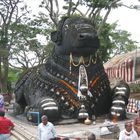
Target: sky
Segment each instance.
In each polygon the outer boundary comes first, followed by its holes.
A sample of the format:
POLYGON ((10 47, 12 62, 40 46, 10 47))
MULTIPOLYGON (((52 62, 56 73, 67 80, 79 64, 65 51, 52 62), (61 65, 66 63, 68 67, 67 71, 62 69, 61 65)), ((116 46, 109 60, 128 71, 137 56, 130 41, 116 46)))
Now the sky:
MULTIPOLYGON (((139 48, 140 46, 140 32, 139 28, 140 24, 140 10, 137 10, 129 9, 125 7, 122 7, 118 8, 114 10, 113 9, 109 15, 107 22, 112 23, 116 22, 117 20, 118 28, 119 29, 125 30, 132 34, 132 37, 131 37, 133 40, 138 42, 139 48)), ((27 2, 29 6, 33 9, 33 10, 35 14, 38 10, 37 11, 37 6, 40 2, 40 0, 25 0, 25 2, 27 2)), ((136 0, 122 0, 120 1, 127 5, 140 5, 140 1, 136 0)), ((59 5, 62 1, 64 0, 59 0, 59 5)))
MULTIPOLYGON (((117 23, 119 27, 119 29, 126 30, 132 34, 132 39, 137 41, 138 43, 139 41, 139 48, 140 46, 140 28, 139 30, 140 24, 140 10, 137 10, 129 9, 125 7, 120 7, 122 8, 118 8, 112 11, 109 16, 107 22, 114 23, 112 22, 118 21, 117 23)), ((138 0, 123 0, 124 3, 128 5, 137 4, 139 4, 140 6, 140 0, 138 3, 138 0)))

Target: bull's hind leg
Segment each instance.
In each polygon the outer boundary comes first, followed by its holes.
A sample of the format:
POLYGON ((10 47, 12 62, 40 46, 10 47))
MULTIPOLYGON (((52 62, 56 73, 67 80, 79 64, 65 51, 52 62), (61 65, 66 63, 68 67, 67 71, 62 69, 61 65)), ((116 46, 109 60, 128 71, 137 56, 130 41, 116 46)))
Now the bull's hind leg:
POLYGON ((14 115, 18 115, 23 113, 24 111, 24 110, 21 106, 20 104, 16 103, 14 103, 13 106, 13 111, 14 115))
POLYGON ((111 118, 113 119, 114 116, 117 117, 118 120, 122 120, 126 118, 126 107, 128 103, 128 100, 130 92, 129 86, 123 81, 119 81, 119 83, 117 83, 117 84, 113 89, 113 97, 111 110, 110 114, 111 112, 111 118))

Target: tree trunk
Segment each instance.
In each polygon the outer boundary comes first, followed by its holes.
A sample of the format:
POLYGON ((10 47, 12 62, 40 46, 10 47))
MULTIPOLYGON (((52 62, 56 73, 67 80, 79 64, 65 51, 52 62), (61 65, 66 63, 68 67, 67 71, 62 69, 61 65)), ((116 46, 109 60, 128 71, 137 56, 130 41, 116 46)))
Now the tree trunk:
POLYGON ((8 66, 9 68, 8 64, 9 66, 8 61, 8 56, 5 57, 4 55, 4 57, 0 56, 0 93, 2 93, 3 94, 8 92, 7 88, 8 74, 8 66))
POLYGON ((8 57, 4 57, 3 60, 3 68, 2 81, 2 91, 3 93, 7 93, 8 92, 7 88, 8 74, 8 57))

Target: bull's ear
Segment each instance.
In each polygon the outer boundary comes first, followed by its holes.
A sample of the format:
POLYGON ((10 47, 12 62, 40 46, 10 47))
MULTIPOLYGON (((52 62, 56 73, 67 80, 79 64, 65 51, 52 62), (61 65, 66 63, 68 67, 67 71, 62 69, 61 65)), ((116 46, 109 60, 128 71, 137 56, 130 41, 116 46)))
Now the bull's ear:
POLYGON ((60 45, 61 44, 62 36, 60 31, 55 31, 51 33, 51 40, 57 44, 60 45))
POLYGON ((58 39, 58 35, 57 31, 53 31, 52 33, 51 31, 51 40, 56 43, 58 39))

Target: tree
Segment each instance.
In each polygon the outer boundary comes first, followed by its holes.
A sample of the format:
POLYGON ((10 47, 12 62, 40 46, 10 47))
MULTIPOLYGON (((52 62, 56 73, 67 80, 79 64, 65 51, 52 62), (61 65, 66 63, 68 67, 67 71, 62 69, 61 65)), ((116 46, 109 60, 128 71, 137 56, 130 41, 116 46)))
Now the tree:
POLYGON ((117 24, 115 23, 111 24, 105 23, 103 27, 102 31, 100 35, 100 40, 101 44, 99 45, 101 45, 100 50, 99 52, 101 57, 104 63, 105 62, 107 61, 111 58, 118 54, 124 53, 128 53, 126 52, 131 51, 135 49, 137 45, 136 46, 137 42, 132 40, 131 38, 131 34, 126 31, 122 30, 115 29, 117 28, 117 24))
MULTIPOLYGON (((10 30, 9 29, 11 25, 11 23, 15 23, 15 24, 19 23, 22 16, 21 14, 19 17, 19 11, 18 4, 19 4, 23 1, 19 0, 1 0, 0 3, 0 35, 0 67, 0 88, 1 92, 6 93, 7 91, 7 84, 9 64, 8 62, 9 60, 9 53, 11 48, 12 40, 12 36, 8 35, 10 34, 10 30)), ((26 10, 26 6, 22 8, 22 10, 26 10)), ((27 12, 23 13, 24 14, 27 12)))
POLYGON ((24 5, 22 0, 2 0, 0 3, 0 11, 1 9, 0 16, 0 22, 1 20, 0 27, 0 45, 1 43, 0 50, 0 86, 1 92, 6 93, 8 85, 7 86, 8 80, 9 66, 15 68, 26 70, 30 67, 43 63, 47 58, 49 55, 50 49, 52 49, 51 44, 49 41, 47 46, 38 41, 37 36, 37 35, 42 34, 40 35, 44 34, 48 39, 49 35, 48 34, 50 33, 51 29, 50 30, 51 25, 47 19, 42 20, 40 15, 40 19, 38 19, 38 17, 31 18, 29 10, 27 10, 27 5, 21 6, 20 4, 24 5), (32 55, 34 57, 29 57, 32 55))
POLYGON ((12 25, 11 27, 11 31, 12 29, 14 33, 13 37, 14 45, 11 46, 10 57, 11 61, 15 63, 10 64, 13 67, 17 68, 21 68, 24 70, 25 70, 38 64, 42 64, 46 59, 49 55, 48 51, 50 48, 46 46, 46 43, 39 42, 37 38, 37 35, 42 34, 40 35, 44 34, 47 38, 48 37, 49 29, 42 29, 41 27, 42 25, 37 23, 36 24, 34 19, 34 21, 30 20, 27 20, 26 23, 22 24, 21 23, 15 26, 16 25, 12 25), (19 65, 12 65, 16 63, 17 64, 19 65))

